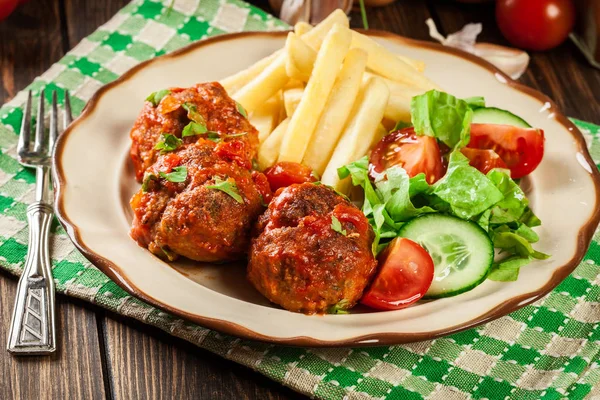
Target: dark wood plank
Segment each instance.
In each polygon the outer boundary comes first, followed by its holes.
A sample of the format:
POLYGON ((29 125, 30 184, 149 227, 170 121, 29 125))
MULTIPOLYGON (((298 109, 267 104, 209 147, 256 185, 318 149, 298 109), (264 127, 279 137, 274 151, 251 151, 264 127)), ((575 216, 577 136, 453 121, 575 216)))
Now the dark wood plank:
POLYGON ((130 0, 63 0, 65 5, 66 28, 69 47, 73 47, 80 41, 94 31, 101 25, 108 21, 112 17, 122 8, 130 2, 130 0))
POLYGON ((2 376, 0 387, 0 399, 105 399, 103 376, 101 364, 101 352, 98 339, 95 313, 61 296, 57 297, 58 329, 57 353, 51 356, 19 357, 11 356, 4 348, 12 312, 13 301, 16 291, 17 281, 3 271, 0 275, 0 292, 2 296, 0 303, 0 376, 2 376))
POLYGON ((153 399, 172 399, 175 393, 178 399, 213 399, 266 400, 301 399, 306 398, 249 369, 208 352, 182 340, 173 337, 160 330, 108 313, 103 326, 109 357, 109 368, 113 371, 111 386, 115 400, 125 400, 134 398, 153 399))
POLYGON ((44 72, 50 65, 61 57, 63 52, 60 30, 59 9, 59 2, 51 0, 40 0, 30 2, 18 7, 16 11, 5 20, 0 22, 0 75, 2 82, 0 89, 0 104, 12 98, 17 92, 30 83, 37 76, 44 72))
MULTIPOLYGON (((557 48, 547 52, 530 52, 531 60, 529 68, 525 75, 521 78, 522 82, 543 92, 555 101, 564 113, 569 116, 600 124, 600 71, 590 66, 572 42, 568 41, 557 48)), ((434 1, 432 5, 432 13, 439 22, 442 31, 451 33, 459 29, 468 22, 483 22, 481 41, 485 41, 510 46, 508 42, 503 38, 495 22, 494 9, 494 4, 472 5, 458 4, 450 2, 434 1)))
MULTIPOLYGON (((97 399, 105 398, 102 368, 95 313, 59 296, 57 303, 57 309, 59 333, 57 354, 49 357, 14 357, 4 350, 0 350, 0 375, 4 377, 0 386, 0 399, 35 399, 82 398, 97 399)), ((19 7, 7 20, 0 22, 0 74, 2 81, 0 92, 0 104, 8 100, 46 70, 64 54, 64 43, 61 36, 60 3, 52 0, 38 0, 19 7)), ((2 298, 0 306, 0 347, 6 343, 16 288, 16 280, 5 273, 0 273, 0 291, 2 298)))
MULTIPOLYGON (((367 8, 367 18, 370 29, 384 30, 396 33, 400 35, 416 39, 424 40, 428 38, 427 29, 424 21, 431 16, 424 1, 420 0, 401 0, 382 7, 367 8)), ((363 28, 362 16, 359 9, 354 8, 350 15, 351 28, 363 28)))

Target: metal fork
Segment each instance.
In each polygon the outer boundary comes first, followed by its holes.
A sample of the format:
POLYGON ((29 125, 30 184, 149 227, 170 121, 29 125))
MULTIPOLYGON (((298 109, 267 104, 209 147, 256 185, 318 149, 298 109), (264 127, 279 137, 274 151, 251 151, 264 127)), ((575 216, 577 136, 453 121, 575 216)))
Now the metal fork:
MULTIPOLYGON (((58 134, 58 124, 57 93, 53 91, 50 118, 49 135, 44 128, 44 90, 39 95, 37 122, 33 146, 31 142, 31 114, 32 92, 28 93, 17 150, 19 163, 27 167, 36 168, 36 183, 35 202, 28 207, 27 212, 29 227, 29 245, 24 270, 18 284, 17 293, 8 340, 7 349, 11 353, 27 355, 34 354, 48 354, 56 351, 55 289, 49 252, 49 231, 53 215, 53 192, 50 174, 50 168, 52 153, 58 134)), ((71 121, 71 116, 68 92, 65 93, 64 129, 71 121)))

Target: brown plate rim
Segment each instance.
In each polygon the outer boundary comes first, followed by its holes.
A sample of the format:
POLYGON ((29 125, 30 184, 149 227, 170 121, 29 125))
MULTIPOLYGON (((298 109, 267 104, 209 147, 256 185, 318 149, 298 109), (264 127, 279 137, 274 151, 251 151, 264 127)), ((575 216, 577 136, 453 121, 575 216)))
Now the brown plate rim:
MULTIPOLYGON (((548 281, 541 289, 511 298, 502 304, 467 322, 445 329, 430 332, 400 333, 391 332, 370 334, 333 341, 321 340, 306 336, 290 337, 284 338, 264 335, 232 322, 189 313, 160 302, 138 288, 130 281, 120 267, 105 257, 92 251, 82 240, 77 227, 70 219, 64 205, 64 191, 68 184, 63 169, 61 160, 65 144, 74 128, 91 114, 102 96, 111 89, 126 81, 148 65, 159 60, 179 57, 200 47, 248 36, 261 36, 274 37, 287 35, 287 31, 275 32, 245 32, 221 35, 196 42, 176 51, 138 64, 116 80, 100 88, 87 103, 82 113, 58 139, 53 160, 53 169, 58 187, 56 198, 56 215, 75 245, 85 257, 132 295, 156 307, 207 328, 246 339, 292 346, 326 347, 394 345, 433 339, 465 330, 485 323, 503 316, 538 300, 553 289, 574 270, 583 258, 590 244, 594 232, 600 220, 600 172, 594 167, 591 174, 595 186, 596 200, 593 214, 580 230, 577 239, 577 249, 571 260, 556 270, 548 281)), ((538 91, 516 82, 487 61, 461 50, 450 48, 434 43, 405 38, 390 32, 371 30, 362 32, 369 35, 393 40, 409 46, 422 47, 450 54, 464 59, 479 66, 504 79, 507 85, 544 103, 550 104, 555 119, 571 133, 585 159, 590 165, 595 166, 587 148, 584 137, 578 129, 568 118, 558 111, 557 105, 549 98, 538 91)))

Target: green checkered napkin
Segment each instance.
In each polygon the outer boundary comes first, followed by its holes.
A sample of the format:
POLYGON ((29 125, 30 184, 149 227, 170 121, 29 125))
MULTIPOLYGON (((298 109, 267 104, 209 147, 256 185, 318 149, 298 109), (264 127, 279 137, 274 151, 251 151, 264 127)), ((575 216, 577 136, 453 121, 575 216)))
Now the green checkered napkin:
MULTIPOLYGON (((229 359, 245 365, 302 393, 324 399, 435 399, 448 400, 473 398, 506 399, 580 399, 600 396, 600 234, 596 233, 589 252, 577 270, 545 298, 512 314, 475 329, 432 341, 389 347, 324 349, 290 348, 242 340, 214 332, 171 316, 130 296, 85 259, 74 247, 61 226, 55 222, 52 231, 53 274, 59 292, 83 299, 155 326, 229 359)), ((79 114, 86 102, 100 86, 113 80, 137 63, 212 35, 245 30, 269 30, 285 28, 283 23, 247 4, 236 0, 176 0, 172 10, 166 13, 168 0, 163 3, 149 0, 135 0, 76 47, 28 87, 36 93, 45 86, 47 97, 54 90, 70 89, 75 114, 79 114)), ((18 165, 15 153, 25 94, 21 92, 0 110, 0 266, 16 275, 21 274, 27 247, 26 207, 34 198, 34 174, 18 165)), ((575 120, 586 136, 593 156, 600 164, 600 127, 575 120)))

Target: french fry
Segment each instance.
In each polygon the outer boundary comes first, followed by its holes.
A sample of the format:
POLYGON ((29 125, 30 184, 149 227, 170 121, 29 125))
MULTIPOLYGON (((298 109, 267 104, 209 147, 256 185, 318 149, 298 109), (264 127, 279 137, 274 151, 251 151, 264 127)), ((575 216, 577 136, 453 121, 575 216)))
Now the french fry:
MULTIPOLYGON (((390 94, 393 95, 397 94, 412 98, 412 97, 420 95, 430 90, 435 88, 422 88, 407 84, 398 82, 382 77, 385 82, 390 90, 390 94)), ((370 72, 365 72, 363 80, 365 80, 373 76, 379 76, 370 72)))
POLYGON ((385 109, 384 116, 386 118, 398 122, 398 121, 411 122, 411 97, 395 94, 391 94, 385 109))
MULTIPOLYGON (((267 57, 260 60, 248 68, 233 75, 225 78, 220 81, 230 95, 236 92, 256 78, 283 53, 283 48, 267 57)), ((313 48, 318 49, 327 34, 335 24, 340 24, 349 27, 348 19, 344 12, 340 10, 336 10, 320 23, 309 30, 305 29, 305 34, 302 35, 304 40, 313 48)), ((305 28, 302 25, 301 30, 305 28)))
POLYGON ((302 162, 321 175, 324 171, 347 121, 350 115, 361 86, 363 73, 366 67, 367 59, 367 53, 359 49, 352 49, 347 53, 344 63, 323 111, 302 162))
POLYGON ((396 55, 400 60, 411 66, 418 71, 422 73, 424 72, 426 65, 424 61, 418 60, 412 59, 412 58, 401 55, 396 55))
POLYGON ((309 80, 314 64, 316 60, 317 54, 311 47, 306 44, 296 35, 292 31, 288 35, 285 46, 286 60, 286 72, 289 77, 306 82, 309 80))
POLYGON ((298 106, 303 96, 304 92, 304 88, 292 88, 294 89, 289 89, 283 92, 283 100, 287 118, 288 117, 291 117, 298 106))
POLYGON ((286 57, 284 53, 280 53, 273 62, 262 71, 259 75, 238 91, 234 93, 232 97, 241 104, 248 112, 252 112, 259 108, 261 105, 274 95, 288 82, 289 78, 286 73, 285 68, 285 63, 286 57))
POLYGON ((316 51, 319 50, 325 38, 329 33, 330 30, 337 24, 349 29, 349 21, 347 16, 341 9, 337 9, 330 14, 330 15, 308 32, 301 36, 302 40, 316 51))
POLYGON ((290 119, 289 117, 280 123, 260 146, 258 153, 258 157, 259 169, 264 170, 277 162, 280 147, 289 125, 290 119))
POLYGON ((342 25, 336 25, 328 34, 319 50, 312 75, 308 82, 303 96, 298 107, 291 118, 288 129, 281 146, 279 161, 301 162, 324 106, 334 84, 343 60, 349 49, 352 35, 350 30, 342 25))
POLYGON ((352 112, 352 116, 345 129, 323 174, 321 180, 323 184, 331 185, 337 190, 343 193, 347 192, 349 181, 348 179, 340 180, 337 172, 338 168, 348 164, 363 156, 361 152, 365 143, 369 145, 373 142, 385 110, 389 95, 389 90, 386 84, 380 78, 374 77, 369 79, 357 101, 357 105, 352 112))
POLYGON ((225 88, 230 95, 231 95, 247 84, 256 77, 272 63, 283 50, 280 50, 258 61, 246 69, 235 74, 220 80, 221 85, 225 88))
POLYGON ((352 48, 360 48, 368 52, 369 57, 367 66, 376 73, 394 81, 402 82, 426 89, 437 88, 435 84, 413 67, 402 60, 369 37, 352 30, 352 48))
POLYGON ((279 122, 279 113, 282 106, 282 94, 278 93, 267 101, 250 115, 249 119, 251 123, 258 131, 259 143, 263 143, 279 122))
POLYGON ((313 26, 308 23, 304 22, 299 22, 294 25, 294 31, 296 35, 301 36, 307 33, 313 29, 313 26))

